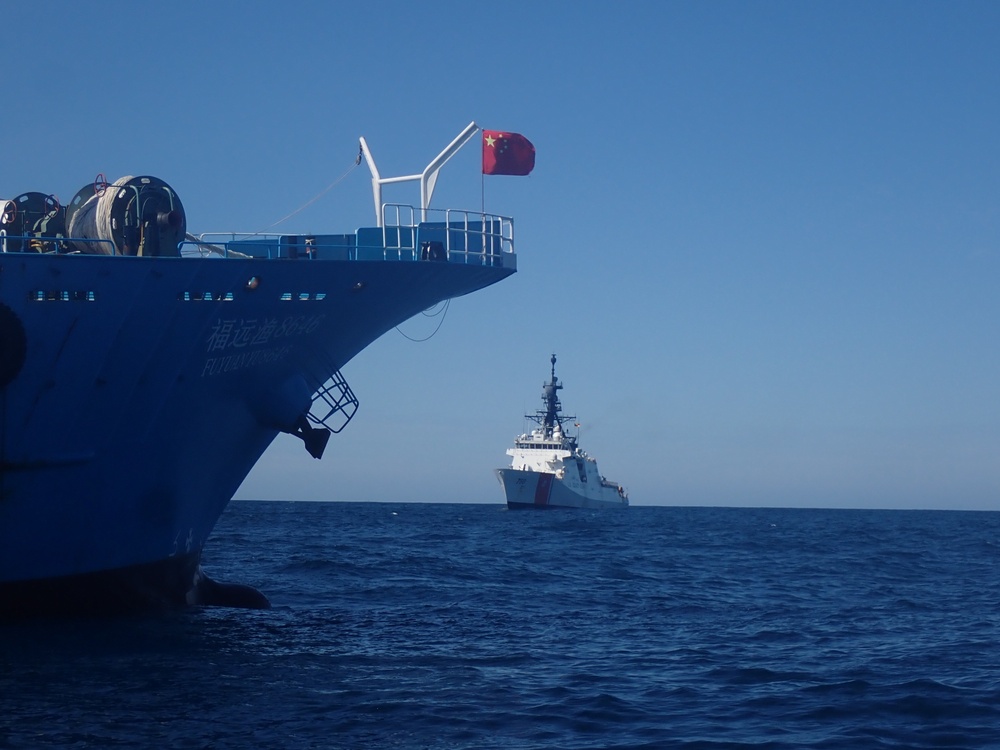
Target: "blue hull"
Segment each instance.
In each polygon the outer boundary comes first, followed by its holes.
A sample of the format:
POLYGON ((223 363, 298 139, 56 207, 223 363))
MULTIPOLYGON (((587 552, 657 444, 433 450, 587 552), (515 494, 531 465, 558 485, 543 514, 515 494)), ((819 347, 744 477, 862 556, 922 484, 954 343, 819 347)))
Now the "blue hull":
POLYGON ((49 587, 82 590, 79 576, 95 576, 95 582, 134 577, 148 566, 150 583, 164 601, 182 602, 191 591, 191 574, 216 521, 247 474, 279 432, 291 432, 316 390, 335 372, 381 334, 437 302, 486 287, 514 273, 514 254, 432 261, 397 253, 384 260, 326 259, 320 250, 315 257, 241 258, 134 257, 0 252, 0 346, 9 363, 0 373, 0 615, 32 598, 24 593, 49 587))
POLYGON ((0 590, 3 596, 2 609, 5 619, 73 614, 100 615, 104 616, 139 611, 169 611, 186 605, 199 569, 199 553, 195 552, 156 562, 79 575, 6 583, 0 590))

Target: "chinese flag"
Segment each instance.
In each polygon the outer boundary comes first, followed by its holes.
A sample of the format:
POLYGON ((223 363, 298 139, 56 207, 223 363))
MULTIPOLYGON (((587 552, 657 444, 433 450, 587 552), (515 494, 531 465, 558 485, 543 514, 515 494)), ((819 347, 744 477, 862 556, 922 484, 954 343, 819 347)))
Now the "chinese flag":
POLYGON ((482 170, 484 174, 499 175, 527 175, 532 171, 535 161, 535 149, 531 142, 520 134, 497 131, 483 130, 483 157, 482 170))

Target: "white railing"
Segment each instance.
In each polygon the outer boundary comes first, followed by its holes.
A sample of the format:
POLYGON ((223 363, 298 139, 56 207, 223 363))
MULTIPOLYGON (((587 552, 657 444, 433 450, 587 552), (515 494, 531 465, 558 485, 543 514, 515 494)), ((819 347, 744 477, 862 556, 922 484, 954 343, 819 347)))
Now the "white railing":
POLYGON ((437 259, 468 264, 499 265, 503 263, 503 254, 514 254, 512 218, 474 211, 451 209, 425 209, 420 211, 428 218, 421 222, 416 221, 417 208, 403 204, 383 204, 381 213, 382 241, 388 259, 393 251, 398 259, 437 259), (428 257, 435 243, 443 254, 441 258, 428 257))

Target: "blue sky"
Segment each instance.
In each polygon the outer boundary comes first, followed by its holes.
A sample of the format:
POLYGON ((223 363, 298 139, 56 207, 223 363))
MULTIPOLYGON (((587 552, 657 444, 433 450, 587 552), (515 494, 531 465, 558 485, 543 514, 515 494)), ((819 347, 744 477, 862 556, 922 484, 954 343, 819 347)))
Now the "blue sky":
MULTIPOLYGON (((420 315, 373 344, 343 370, 362 403, 357 416, 317 463, 292 439, 281 435, 241 488, 238 498, 501 502, 493 470, 539 400, 551 353, 558 354, 564 406, 583 422, 581 441, 608 477, 629 487, 634 504, 945 508, 995 509, 1000 503, 1000 145, 1000 4, 984 2, 423 2, 177 2, 161 6, 111 2, 6 6, 3 27, 26 32, 3 44, 4 152, 0 196, 38 190, 68 198, 96 175, 153 174, 178 191, 192 231, 263 230, 312 199, 351 167, 363 134, 384 176, 418 173, 467 123, 525 134, 537 148, 537 165, 530 177, 480 177, 477 141, 444 167, 433 205, 478 209, 484 189, 487 209, 514 217, 519 273, 500 285, 452 302, 435 336, 439 318, 420 315)), ((369 175, 363 164, 314 204, 279 226, 282 231, 343 231, 372 221, 369 175)), ((386 199, 417 203, 415 191, 400 185, 386 199)))

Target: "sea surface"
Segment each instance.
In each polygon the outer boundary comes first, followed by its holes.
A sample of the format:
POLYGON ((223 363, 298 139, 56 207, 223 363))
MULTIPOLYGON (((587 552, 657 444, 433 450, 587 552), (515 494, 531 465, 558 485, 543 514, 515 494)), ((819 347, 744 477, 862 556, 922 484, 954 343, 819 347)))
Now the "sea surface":
POLYGON ((222 518, 204 553, 204 567, 216 580, 250 583, 265 592, 275 606, 267 611, 203 608, 167 615, 31 622, 0 626, 0 748, 1000 748, 1000 513, 979 512, 638 507, 612 511, 508 511, 500 505, 233 502, 222 518))

